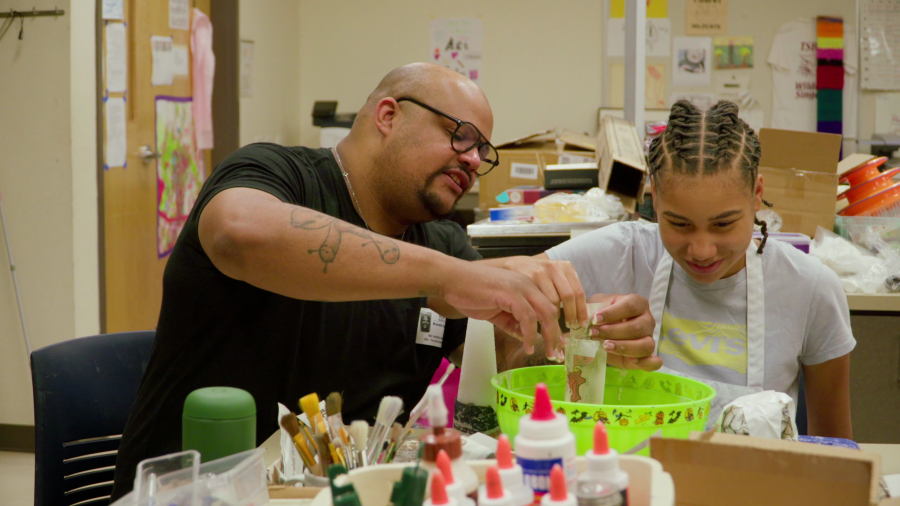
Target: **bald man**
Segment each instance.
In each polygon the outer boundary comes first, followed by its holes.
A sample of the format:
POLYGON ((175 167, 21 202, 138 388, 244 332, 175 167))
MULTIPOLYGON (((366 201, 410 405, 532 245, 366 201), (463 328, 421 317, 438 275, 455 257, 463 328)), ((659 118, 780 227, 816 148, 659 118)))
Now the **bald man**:
MULTIPOLYGON (((528 354, 538 345, 537 322, 542 322, 546 357, 561 357, 557 308, 563 302, 568 320, 585 324, 590 318, 577 276, 567 263, 531 260, 482 262, 459 225, 442 220, 473 185, 478 174, 497 163, 497 154, 489 142, 493 126, 493 115, 483 92, 467 78, 433 64, 413 64, 394 70, 385 77, 361 109, 348 136, 335 150, 255 144, 239 149, 219 165, 206 182, 169 259, 164 276, 163 300, 154 349, 118 453, 114 499, 131 489, 136 465, 143 459, 181 450, 181 411, 186 395, 200 387, 224 385, 247 389, 257 401, 257 442, 262 443, 277 427, 277 402, 296 410, 298 398, 309 393, 344 392, 344 420, 373 420, 382 396, 400 395, 408 413, 423 394, 442 357, 458 356, 465 336, 465 316, 489 320, 524 342, 528 354)), ((629 298, 608 321, 631 319, 623 339, 652 335, 653 326, 646 305, 629 298)))

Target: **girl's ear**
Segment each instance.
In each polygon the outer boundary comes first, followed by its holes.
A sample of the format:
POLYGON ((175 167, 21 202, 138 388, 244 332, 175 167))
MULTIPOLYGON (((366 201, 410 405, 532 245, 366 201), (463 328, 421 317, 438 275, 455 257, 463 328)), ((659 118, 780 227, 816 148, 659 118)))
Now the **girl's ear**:
POLYGON ((651 181, 651 195, 653 203, 658 202, 657 198, 657 194, 655 182, 654 178, 652 176, 650 177, 651 181))
POLYGON ((764 188, 762 175, 757 175, 754 192, 754 212, 760 211, 762 204, 764 188))

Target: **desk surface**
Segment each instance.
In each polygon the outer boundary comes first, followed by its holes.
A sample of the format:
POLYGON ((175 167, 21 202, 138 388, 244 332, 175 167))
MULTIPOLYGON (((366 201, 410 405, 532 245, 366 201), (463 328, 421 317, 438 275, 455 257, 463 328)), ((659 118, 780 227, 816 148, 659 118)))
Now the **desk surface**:
POLYGON ((851 311, 891 311, 900 312, 900 294, 847 294, 848 303, 851 311))

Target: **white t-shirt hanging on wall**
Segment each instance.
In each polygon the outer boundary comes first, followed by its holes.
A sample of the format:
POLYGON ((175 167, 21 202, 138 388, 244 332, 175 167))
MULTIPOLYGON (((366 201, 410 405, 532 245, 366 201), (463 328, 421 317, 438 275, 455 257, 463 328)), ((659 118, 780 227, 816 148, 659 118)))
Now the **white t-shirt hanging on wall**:
MULTIPOLYGON (((775 35, 768 59, 773 68, 773 107, 771 124, 772 128, 813 132, 817 131, 816 75, 817 67, 817 43, 816 20, 803 18, 783 25, 775 35)), ((857 91, 857 45, 854 32, 845 23, 844 28, 844 51, 843 134, 845 138, 856 138, 857 91)))
MULTIPOLYGON (((764 279, 766 335, 764 388, 786 393, 798 401, 798 375, 801 364, 814 365, 845 355, 855 348, 846 296, 836 274, 814 257, 799 251, 792 246, 770 239, 765 247, 762 259, 764 279)), ((698 283, 676 263, 664 311, 658 353, 667 367, 692 376, 739 385, 747 384, 747 300, 746 269, 732 276, 707 285, 698 283)), ((608 226, 579 236, 547 251, 549 259, 571 261, 588 296, 598 293, 634 293, 649 299, 655 271, 665 250, 660 238, 658 225, 628 222, 608 226)))

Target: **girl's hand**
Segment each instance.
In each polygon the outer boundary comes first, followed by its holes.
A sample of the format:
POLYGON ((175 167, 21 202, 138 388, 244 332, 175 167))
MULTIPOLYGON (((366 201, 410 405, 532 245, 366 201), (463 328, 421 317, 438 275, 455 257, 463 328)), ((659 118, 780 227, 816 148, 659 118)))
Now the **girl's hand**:
POLYGON ((609 352, 607 364, 620 369, 640 369, 648 371, 655 371, 663 365, 661 358, 654 354, 655 344, 652 335, 655 328, 655 321, 651 314, 648 301, 643 297, 636 295, 617 295, 595 294, 588 299, 589 303, 603 302, 610 305, 591 315, 591 334, 593 339, 603 340, 605 349, 609 352))

